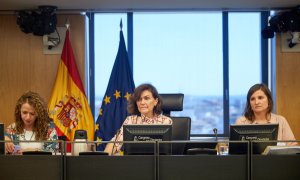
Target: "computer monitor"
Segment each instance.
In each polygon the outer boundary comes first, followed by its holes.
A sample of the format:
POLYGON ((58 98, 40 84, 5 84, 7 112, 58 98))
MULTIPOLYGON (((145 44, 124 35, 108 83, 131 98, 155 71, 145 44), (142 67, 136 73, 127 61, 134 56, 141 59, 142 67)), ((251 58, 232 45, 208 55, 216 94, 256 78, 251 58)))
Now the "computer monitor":
POLYGON ((264 151, 267 146, 276 145, 276 142, 256 142, 252 143, 253 146, 251 147, 251 141, 272 141, 277 140, 278 130, 278 124, 255 124, 251 125, 230 125, 230 141, 245 141, 242 143, 229 142, 229 154, 247 154, 248 152, 248 141, 249 143, 250 150, 253 149, 252 153, 255 154, 260 154, 264 151))
POLYGON ((152 141, 149 143, 124 143, 124 154, 129 155, 150 155, 158 153, 161 154, 171 154, 172 147, 171 143, 160 143, 159 146, 159 152, 158 150, 157 145, 159 141, 171 141, 172 137, 172 125, 123 125, 123 140, 126 141, 152 141), (154 141, 155 143, 152 142, 154 141))
POLYGON ((0 123, 0 155, 3 155, 5 151, 4 148, 5 150, 4 146, 5 148, 4 139, 4 124, 2 123, 0 123))

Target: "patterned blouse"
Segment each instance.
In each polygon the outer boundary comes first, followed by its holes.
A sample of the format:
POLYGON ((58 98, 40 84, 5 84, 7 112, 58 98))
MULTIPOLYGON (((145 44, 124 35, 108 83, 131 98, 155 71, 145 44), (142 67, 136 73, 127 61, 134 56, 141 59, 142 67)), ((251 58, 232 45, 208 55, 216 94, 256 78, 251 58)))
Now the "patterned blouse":
MULTIPOLYGON (((123 125, 140 124, 145 124, 143 125, 151 124, 155 125, 162 124, 171 125, 172 123, 172 119, 166 116, 161 114, 162 115, 157 115, 152 118, 149 118, 143 115, 139 116, 136 115, 128 116, 123 123, 123 124, 120 129, 120 132, 115 135, 111 140, 112 141, 123 141, 123 125)), ((114 150, 115 148, 117 153, 120 152, 122 145, 122 143, 115 143, 115 145, 114 150)))
MULTIPOLYGON (((15 122, 7 127, 5 132, 5 136, 9 137, 13 142, 15 146, 16 145, 21 146, 21 148, 34 148, 38 147, 38 149, 44 151, 48 151, 55 152, 58 148, 58 143, 54 142, 43 142, 45 143, 35 142, 30 143, 22 142, 18 142, 21 141, 35 141, 35 133, 31 131, 25 131, 21 134, 16 134, 16 127, 15 122)), ((50 122, 48 126, 47 141, 57 141, 58 139, 57 133, 55 128, 55 124, 52 122, 50 122)))

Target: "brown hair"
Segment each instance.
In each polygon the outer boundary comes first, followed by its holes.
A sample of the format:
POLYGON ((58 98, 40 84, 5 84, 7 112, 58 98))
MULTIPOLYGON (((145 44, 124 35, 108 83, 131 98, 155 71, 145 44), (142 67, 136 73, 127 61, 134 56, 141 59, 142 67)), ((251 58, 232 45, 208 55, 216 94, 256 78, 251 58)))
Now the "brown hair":
POLYGON ((48 113, 47 107, 44 101, 40 96, 40 95, 34 92, 29 91, 29 92, 24 93, 18 100, 15 107, 15 118, 16 130, 17 134, 22 134, 24 130, 24 124, 21 118, 21 108, 23 104, 27 103, 34 108, 37 116, 34 125, 33 130, 36 134, 36 140, 45 140, 47 139, 48 125, 50 123, 50 119, 48 113))
POLYGON ((161 107, 162 103, 161 97, 159 95, 157 90, 153 85, 149 84, 141 84, 141 85, 136 88, 135 88, 134 92, 130 98, 128 103, 128 107, 127 108, 129 113, 133 115, 141 115, 139 111, 138 112, 137 102, 140 98, 142 93, 146 90, 150 91, 154 99, 158 99, 157 105, 154 107, 153 112, 158 115, 162 113, 161 107))
POLYGON ((264 84, 263 83, 261 84, 256 84, 252 86, 249 90, 247 94, 247 101, 246 106, 244 110, 244 116, 249 120, 253 122, 254 120, 254 113, 251 107, 250 103, 250 99, 253 94, 258 90, 262 90, 265 94, 267 96, 268 102, 268 107, 267 111, 266 118, 268 118, 268 115, 272 112, 273 106, 273 101, 271 92, 268 87, 264 84))

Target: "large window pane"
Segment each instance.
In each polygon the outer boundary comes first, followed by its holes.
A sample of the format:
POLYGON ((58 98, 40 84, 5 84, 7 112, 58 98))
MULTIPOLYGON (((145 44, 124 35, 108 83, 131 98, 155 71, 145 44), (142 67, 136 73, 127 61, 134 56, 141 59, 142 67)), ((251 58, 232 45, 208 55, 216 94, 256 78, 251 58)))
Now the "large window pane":
POLYGON ((101 106, 102 100, 106 90, 112 69, 117 54, 119 42, 120 23, 121 19, 123 23, 123 30, 125 41, 127 41, 127 13, 120 14, 112 13, 102 13, 100 14, 95 14, 95 122, 97 119, 99 110, 101 106))
MULTIPOLYGON (((160 93, 185 93, 184 106, 183 112, 173 112, 172 115, 179 116, 189 116, 192 120, 192 135, 213 134, 212 128, 217 128, 219 134, 223 134, 224 124, 228 120, 223 118, 223 50, 222 43, 223 39, 222 34, 222 12, 193 12, 189 13, 133 13, 133 68, 134 80, 136 85, 147 82, 151 83, 157 87, 160 93)), ((238 12, 228 13, 229 51, 229 104, 230 124, 234 123, 237 117, 242 115, 245 104, 247 91, 253 84, 261 82, 260 13, 238 12)), ((123 19, 123 30, 126 43, 127 41, 127 19, 125 13, 102 13, 95 15, 95 116, 97 120, 99 110, 117 52, 119 40, 120 20, 123 19)))
POLYGON ((249 88, 253 85, 261 82, 261 71, 260 34, 260 13, 239 13, 229 13, 228 20, 229 18, 229 79, 230 113, 230 124, 234 123, 236 119, 243 114, 244 109, 246 102, 246 96, 249 88))
POLYGON ((222 40, 222 12, 213 13, 135 13, 133 17, 134 31, 134 53, 133 58, 134 80, 136 85, 147 82, 149 82, 155 85, 160 93, 184 93, 185 97, 184 102, 184 110, 181 112, 173 113, 173 115, 190 116, 192 120, 192 134, 213 134, 213 128, 218 128, 219 133, 223 133, 223 81, 222 40))

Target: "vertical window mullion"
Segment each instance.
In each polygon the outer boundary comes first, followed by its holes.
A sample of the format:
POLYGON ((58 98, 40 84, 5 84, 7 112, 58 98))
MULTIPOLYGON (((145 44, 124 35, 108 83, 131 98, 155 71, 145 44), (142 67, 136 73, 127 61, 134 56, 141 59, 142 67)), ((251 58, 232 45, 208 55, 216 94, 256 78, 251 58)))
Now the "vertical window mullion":
MULTIPOLYGON (((262 82, 268 85, 269 82, 268 77, 268 39, 260 38, 261 40, 261 74, 262 82)), ((268 18, 270 14, 269 11, 265 11, 267 12, 261 12, 261 20, 260 18, 261 24, 260 29, 262 30, 264 28, 268 25, 268 18)))
POLYGON ((224 12, 223 11, 222 16, 223 40, 223 101, 224 125, 224 135, 227 136, 229 135, 229 46, 228 27, 228 12, 224 12))
POLYGON ((89 94, 88 93, 89 98, 89 102, 92 113, 92 114, 95 118, 95 72, 95 45, 94 36, 95 38, 94 32, 95 34, 94 25, 95 24, 94 17, 94 13, 90 12, 87 14, 88 18, 88 22, 89 34, 88 32, 89 39, 88 43, 89 49, 89 53, 88 51, 89 57, 89 70, 87 76, 88 78, 85 80, 89 81, 89 90, 88 88, 89 94))
POLYGON ((132 74, 133 72, 133 14, 134 13, 130 12, 128 13, 127 14, 127 37, 128 35, 127 40, 128 44, 127 45, 128 49, 128 53, 129 63, 131 68, 132 74))

